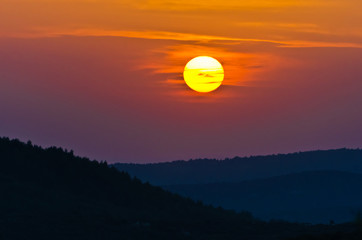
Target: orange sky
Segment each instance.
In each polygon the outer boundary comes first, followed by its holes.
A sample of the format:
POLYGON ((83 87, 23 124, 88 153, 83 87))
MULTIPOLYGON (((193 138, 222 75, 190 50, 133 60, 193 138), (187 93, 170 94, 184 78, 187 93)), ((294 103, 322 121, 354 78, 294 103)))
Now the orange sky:
POLYGON ((362 71, 360 67, 362 60, 362 2, 358 0, 315 0, 311 1, 281 0, 272 1, 258 0, 241 1, 155 0, 143 1, 95 0, 0 0, 0 109, 3 115, 0 121, 0 134, 46 145, 58 145, 74 149, 76 153, 110 161, 147 162, 206 157, 222 158, 237 155, 261 154, 323 148, 348 147, 360 147, 362 111, 355 107, 362 101, 362 71), (214 92, 202 95, 190 91, 184 83, 181 73, 187 61, 199 55, 210 55, 222 62, 225 72, 224 85, 214 92))
MULTIPOLYGON (((82 0, 2 0, 0 9, 1 35, 6 36, 14 36, 65 34, 74 34, 78 33, 86 35, 115 35, 118 30, 121 35, 127 35, 127 32, 135 32, 128 35, 132 36, 137 35, 142 38, 142 31, 188 34, 205 35, 217 37, 254 39, 274 41, 279 40, 330 42, 361 43, 361 18, 360 10, 362 6, 361 0, 333 0, 329 1, 319 0, 307 0, 303 1, 293 0, 278 0, 274 1, 256 0, 243 1, 237 0, 222 1, 218 0, 201 1, 195 0, 156 1, 82 0)), ((146 33, 144 37, 149 37, 146 33)))

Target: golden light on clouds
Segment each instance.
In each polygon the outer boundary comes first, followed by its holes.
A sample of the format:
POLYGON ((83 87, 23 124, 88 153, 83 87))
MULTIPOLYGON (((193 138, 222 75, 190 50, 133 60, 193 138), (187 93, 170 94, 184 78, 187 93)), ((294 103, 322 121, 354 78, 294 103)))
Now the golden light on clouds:
MULTIPOLYGON (((70 138, 76 140, 73 129, 80 129, 84 137, 80 142, 104 139, 104 152, 108 154, 116 141, 131 154, 127 156, 119 155, 109 156, 114 159, 135 159, 134 154, 146 159, 151 156, 167 159, 182 159, 185 153, 206 152, 211 149, 217 152, 238 155, 241 145, 248 150, 258 152, 262 144, 265 152, 275 149, 283 151, 286 142, 296 146, 311 146, 313 140, 318 145, 325 138, 331 144, 339 144, 338 139, 359 140, 362 134, 341 136, 340 130, 332 137, 333 130, 349 126, 345 133, 358 133, 362 116, 355 103, 362 102, 362 81, 362 25, 362 0, 250 0, 246 1, 196 0, 0 0, 0 93, 0 109, 4 109, 4 122, 19 122, 34 115, 33 123, 27 123, 26 135, 38 124, 33 136, 53 122, 57 129, 68 129, 70 138), (209 64, 188 62, 196 56, 211 56, 221 63, 209 64), (75 122, 88 123, 88 126, 79 125, 75 122), (55 106, 58 111, 49 112, 55 106), (342 124, 337 128, 333 124, 342 124), (183 154, 174 155, 178 151, 183 154)), ((52 127, 47 140, 57 135, 65 141, 64 131, 55 134, 52 127)), ((15 125, 7 130, 9 134, 18 133, 20 128, 15 125)), ((190 157, 203 155, 186 155, 190 157)))
MULTIPOLYGON (((82 39, 87 42, 103 39, 112 42, 128 42, 124 45, 118 45, 126 50, 137 44, 144 46, 143 50, 128 54, 138 56, 126 61, 133 62, 132 69, 149 72, 150 75, 157 75, 157 83, 164 88, 164 93, 172 97, 194 95, 200 98, 204 98, 187 87, 183 78, 185 63, 195 56, 212 56, 217 59, 222 59, 222 67, 227 74, 222 81, 223 91, 213 92, 214 98, 221 96, 227 98, 239 97, 240 93, 237 89, 247 87, 251 88, 265 84, 264 75, 271 71, 300 63, 291 56, 281 55, 286 52, 296 52, 300 48, 330 48, 362 48, 361 21, 360 7, 362 3, 355 0, 347 1, 335 0, 327 2, 322 0, 278 0, 274 1, 260 0, 241 1, 237 0, 224 1, 216 0, 205 1, 195 0, 80 0, 3 0, 0 10, 0 38, 44 38, 63 39, 71 41, 82 39)), ((100 49, 105 46, 94 46, 100 49)))
POLYGON ((142 9, 150 9, 171 10, 175 11, 206 10, 232 10, 249 9, 272 8, 300 7, 307 6, 312 6, 325 5, 325 3, 308 0, 304 1, 292 0, 278 0, 274 1, 258 0, 251 0, 247 1, 233 0, 226 1, 212 0, 207 1, 193 0, 148 0, 144 1, 139 1, 133 5, 135 5, 142 9))
POLYGON ((217 89, 221 85, 224 78, 224 70, 221 64, 215 59, 211 57, 207 56, 200 56, 194 58, 187 63, 184 70, 184 79, 186 83, 191 89, 195 91, 204 93, 213 91, 217 89))
POLYGON ((278 68, 281 65, 291 64, 291 59, 286 60, 278 58, 271 53, 254 53, 253 51, 258 48, 261 43, 257 44, 252 43, 238 44, 234 44, 221 42, 215 43, 201 43, 187 44, 180 42, 168 42, 169 45, 163 45, 146 53, 142 61, 138 66, 138 70, 144 70, 149 71, 151 75, 157 76, 158 82, 163 89, 163 93, 168 96, 182 101, 201 102, 210 102, 241 97, 240 89, 259 87, 264 84, 262 76, 267 71, 278 68), (191 91, 184 79, 183 73, 187 62, 194 56, 211 56, 220 61, 225 74, 220 91, 213 91, 209 94, 200 94, 195 91, 191 91))

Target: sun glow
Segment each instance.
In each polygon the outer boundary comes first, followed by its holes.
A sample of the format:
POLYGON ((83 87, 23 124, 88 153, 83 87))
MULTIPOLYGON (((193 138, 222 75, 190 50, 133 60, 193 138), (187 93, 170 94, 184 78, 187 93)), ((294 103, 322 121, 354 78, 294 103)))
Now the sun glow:
POLYGON ((222 65, 215 59, 211 57, 205 56, 201 56, 194 58, 187 63, 184 70, 184 79, 186 83, 189 87, 195 91, 204 93, 213 91, 217 89, 221 85, 224 78, 224 71, 222 65))

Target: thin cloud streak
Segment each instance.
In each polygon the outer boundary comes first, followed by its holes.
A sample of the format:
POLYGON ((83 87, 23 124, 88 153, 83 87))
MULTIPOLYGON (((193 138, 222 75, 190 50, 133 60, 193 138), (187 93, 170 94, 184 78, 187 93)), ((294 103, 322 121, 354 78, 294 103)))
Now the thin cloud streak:
MULTIPOLYGON (((214 0, 205 1, 185 0, 147 0, 145 1, 139 1, 134 4, 134 6, 144 10, 152 10, 175 11, 185 11, 208 10, 218 10, 216 11, 225 10, 231 11, 229 10, 252 9, 268 9, 283 8, 298 7, 321 6, 325 5, 328 3, 319 2, 308 0, 303 1, 291 0, 278 0, 274 1, 256 0, 243 1, 237 0, 222 1, 214 0)), ((332 4, 331 0, 328 4, 332 4)))
POLYGON ((362 44, 349 42, 333 42, 311 41, 287 40, 262 39, 252 38, 240 38, 220 36, 207 35, 188 33, 161 31, 125 31, 93 29, 87 29, 65 30, 55 31, 43 29, 33 32, 35 33, 19 34, 14 34, 7 37, 30 38, 53 37, 67 36, 90 37, 120 37, 135 38, 157 40, 172 40, 177 41, 198 42, 205 43, 219 41, 234 42, 238 43, 245 42, 249 42, 270 43, 275 44, 279 47, 300 48, 306 48, 310 47, 314 48, 318 47, 323 48, 323 47, 334 48, 362 48, 362 44))

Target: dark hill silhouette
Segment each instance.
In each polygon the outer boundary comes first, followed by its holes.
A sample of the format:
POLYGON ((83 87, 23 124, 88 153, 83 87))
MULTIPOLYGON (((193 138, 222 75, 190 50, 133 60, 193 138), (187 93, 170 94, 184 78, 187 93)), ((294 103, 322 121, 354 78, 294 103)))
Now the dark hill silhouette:
POLYGON ((131 176, 136 176, 142 180, 158 185, 181 184, 198 184, 218 182, 237 182, 254 179, 265 178, 282 175, 307 171, 332 170, 362 173, 362 150, 358 149, 339 149, 335 150, 313 151, 287 154, 281 154, 264 156, 238 157, 223 160, 207 159, 202 159, 186 161, 178 161, 162 163, 148 164, 134 164, 118 163, 113 165, 119 170, 128 172, 131 176))
POLYGON ((220 183, 200 184, 178 185, 164 186, 164 188, 188 197, 228 209, 251 211, 257 217, 264 219, 281 219, 291 221, 318 223, 327 223, 331 220, 337 223, 352 221, 356 213, 362 209, 362 174, 334 171, 316 171, 314 172, 306 172, 262 179, 245 181, 236 183, 220 183))
POLYGON ((321 222, 326 223, 332 220, 336 222, 344 222, 352 219, 357 210, 362 208, 362 151, 358 149, 339 149, 335 150, 314 151, 264 156, 238 157, 223 160, 205 159, 149 164, 114 164, 117 169, 126 171, 139 178, 190 198, 237 211, 244 210, 250 211, 263 220, 274 219, 281 219, 291 221, 317 223, 321 222))
POLYGON ((205 240, 250 239, 281 239, 287 236, 296 236, 302 234, 316 234, 337 231, 350 232, 350 225, 328 226, 324 225, 312 226, 282 222, 272 222, 268 223, 256 220, 248 213, 237 214, 231 211, 205 206, 200 202, 193 201, 141 182, 109 166, 104 162, 98 162, 74 156, 73 151, 69 152, 62 149, 53 147, 46 149, 16 140, 10 140, 6 138, 0 138, 0 240, 34 239, 38 240, 47 239, 71 239, 128 239, 132 240, 143 239, 177 239, 205 240))

